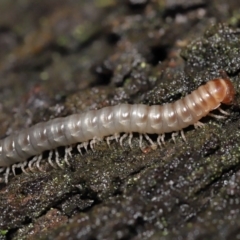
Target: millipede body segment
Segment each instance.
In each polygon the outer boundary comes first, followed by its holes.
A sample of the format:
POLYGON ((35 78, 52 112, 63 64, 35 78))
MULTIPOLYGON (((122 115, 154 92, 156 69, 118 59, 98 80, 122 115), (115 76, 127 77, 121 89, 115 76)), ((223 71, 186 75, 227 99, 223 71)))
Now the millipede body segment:
MULTIPOLYGON (((141 104, 132 105, 128 104, 121 104, 79 114, 74 114, 67 117, 61 118, 39 123, 27 129, 21 130, 18 134, 13 134, 0 141, 0 162, 1 172, 5 172, 5 182, 8 182, 8 176, 11 170, 15 175, 15 168, 20 167, 24 170, 25 166, 34 164, 38 167, 42 158, 41 154, 45 151, 49 150, 52 157, 52 151, 61 146, 67 146, 64 159, 67 163, 67 155, 71 155, 71 149, 69 146, 79 143, 78 148, 80 152, 82 147, 86 148, 90 142, 91 149, 96 141, 106 138, 107 142, 111 139, 118 138, 120 133, 125 133, 120 139, 121 145, 123 140, 128 134, 131 142, 132 133, 136 132, 140 134, 140 146, 143 134, 152 144, 154 144, 147 134, 159 134, 158 143, 164 140, 164 133, 180 131, 190 125, 197 124, 200 119, 209 114, 209 112, 219 107, 221 103, 227 104, 231 104, 235 93, 233 86, 230 80, 226 79, 214 79, 201 86, 190 94, 183 98, 173 103, 169 103, 161 106, 157 105, 149 106, 141 104), (35 157, 31 160, 27 160, 33 157, 35 157)), ((47 161, 52 165, 50 156, 47 161)), ((57 165, 59 163, 57 158, 57 165)))

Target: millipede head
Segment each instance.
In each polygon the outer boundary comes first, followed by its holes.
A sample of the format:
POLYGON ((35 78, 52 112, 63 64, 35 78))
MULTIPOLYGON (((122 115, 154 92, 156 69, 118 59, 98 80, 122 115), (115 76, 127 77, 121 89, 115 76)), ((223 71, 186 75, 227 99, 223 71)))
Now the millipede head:
POLYGON ((235 95, 235 91, 234 87, 232 83, 228 78, 224 79, 218 78, 220 79, 214 79, 210 81, 206 84, 209 92, 213 95, 216 100, 222 103, 226 104, 230 104, 233 102, 235 95))
POLYGON ((236 92, 235 91, 234 87, 232 83, 229 79, 223 79, 227 87, 227 90, 226 95, 222 102, 222 103, 227 104, 231 104, 233 102, 235 95, 236 92))

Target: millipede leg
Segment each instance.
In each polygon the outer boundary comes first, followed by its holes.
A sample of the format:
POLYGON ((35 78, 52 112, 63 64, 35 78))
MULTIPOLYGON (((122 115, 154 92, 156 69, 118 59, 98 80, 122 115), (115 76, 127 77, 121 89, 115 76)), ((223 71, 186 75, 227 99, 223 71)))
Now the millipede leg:
POLYGON ((81 150, 81 146, 82 147, 84 146, 82 144, 78 144, 77 147, 78 152, 82 155, 83 155, 81 150))
POLYGON ((173 141, 176 145, 176 139, 175 138, 178 134, 178 132, 173 132, 171 136, 173 140, 173 141))
POLYGON ((63 167, 60 162, 59 159, 60 161, 59 156, 59 154, 57 148, 55 151, 55 160, 58 166, 62 169, 63 169, 63 167))
POLYGON ((130 132, 128 141, 130 148, 132 148, 132 144, 131 141, 133 136, 132 132, 131 134, 130 132))
POLYGON ((27 167, 28 162, 26 161, 22 162, 24 163, 19 163, 18 166, 19 167, 21 168, 22 172, 26 174, 27 175, 30 173, 26 172, 25 167, 26 165, 27 167))
POLYGON ((187 142, 186 138, 184 134, 184 132, 185 131, 181 130, 181 136, 184 141, 187 142))
POLYGON ((70 163, 69 163, 67 158, 69 154, 70 157, 72 157, 71 151, 72 149, 71 145, 70 147, 67 148, 66 146, 65 150, 64 161, 69 167, 70 165, 70 163))
POLYGON ((89 143, 87 142, 83 142, 83 146, 85 149, 87 153, 88 151, 88 149, 87 148, 89 143))
POLYGON ((93 152, 95 151, 94 148, 95 146, 93 145, 95 145, 97 141, 96 137, 94 137, 93 140, 90 141, 90 147, 93 152))
POLYGON ((160 137, 163 144, 164 146, 165 144, 165 140, 164 142, 165 134, 162 134, 161 137, 160 137))
MULTIPOLYGON (((1 168, 0 169, 0 173, 4 172, 4 171, 7 169, 3 167, 1 168)), ((4 180, 1 176, 0 181, 0 182, 4 182, 2 181, 4 180)))
POLYGON ((10 167, 7 167, 5 173, 5 183, 7 184, 8 183, 8 179, 10 171, 10 167))
POLYGON ((68 153, 69 157, 72 157, 72 152, 71 154, 72 148, 72 146, 69 146, 67 149, 67 155, 68 153))
POLYGON ((212 113, 208 113, 207 115, 214 118, 219 119, 225 119, 228 117, 224 116, 218 115, 212 113))
POLYGON ((161 135, 158 135, 157 142, 160 148, 162 148, 161 139, 161 135))
POLYGON ((123 140, 129 135, 126 133, 122 135, 119 142, 120 142, 120 146, 123 147, 123 140))
POLYGON ((50 165, 55 169, 57 169, 57 168, 52 161, 52 159, 53 151, 50 151, 48 156, 48 160, 47 160, 50 165))
POLYGON ((90 141, 90 147, 93 152, 95 151, 94 148, 95 140, 94 139, 90 141))
POLYGON ((119 133, 115 133, 114 136, 114 137, 116 141, 117 143, 118 141, 120 136, 119 133))
POLYGON ((106 139, 108 147, 110 148, 110 139, 111 141, 110 137, 107 137, 106 139))
POLYGON ((150 144, 152 149, 155 150, 157 149, 157 146, 147 134, 144 134, 144 136, 150 144))
POLYGON ((97 144, 103 141, 103 140, 102 136, 101 138, 96 138, 96 144, 97 144))
POLYGON ((18 166, 18 164, 13 164, 11 168, 12 171, 14 176, 16 176, 16 174, 15 170, 18 166))
POLYGON ((218 110, 223 114, 227 116, 231 115, 230 114, 219 107, 218 110))
POLYGON ((204 123, 203 123, 199 121, 195 123, 194 124, 195 129, 204 127, 204 123))
POLYGON ((39 171, 43 172, 45 171, 41 168, 40 163, 42 159, 42 154, 38 156, 38 159, 36 163, 36 167, 40 170, 39 171))
POLYGON ((32 165, 38 160, 38 158, 36 155, 34 158, 29 161, 28 166, 29 169, 32 173, 34 170, 34 169, 32 165))
POLYGON ((142 144, 143 136, 142 134, 139 134, 139 147, 142 148, 142 144))
POLYGON ((108 147, 110 148, 110 141, 115 139, 116 141, 117 142, 118 142, 119 134, 116 133, 112 136, 108 136, 106 139, 108 147))

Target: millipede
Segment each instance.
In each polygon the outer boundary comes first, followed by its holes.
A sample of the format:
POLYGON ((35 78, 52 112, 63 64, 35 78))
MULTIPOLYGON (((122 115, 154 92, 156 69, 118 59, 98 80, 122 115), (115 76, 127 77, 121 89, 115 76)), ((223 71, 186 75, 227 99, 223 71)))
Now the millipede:
POLYGON ((15 168, 21 168, 22 172, 27 173, 24 167, 28 167, 31 172, 35 167, 42 171, 40 163, 43 159, 43 152, 49 151, 47 160, 50 165, 55 168, 58 166, 62 168, 57 147, 65 147, 64 162, 69 165, 68 159, 71 155, 72 148, 75 144, 82 155, 82 149, 86 149, 90 146, 93 151, 94 144, 101 140, 106 139, 108 146, 111 140, 116 139, 122 147, 124 139, 128 137, 128 142, 131 148, 131 141, 134 133, 140 133, 139 145, 142 149, 143 136, 150 143, 151 147, 155 149, 159 144, 160 148, 164 142, 165 133, 172 133, 172 137, 175 142, 176 132, 180 132, 184 142, 186 140, 183 129, 191 125, 198 127, 204 126, 199 120, 207 115, 218 118, 225 118, 225 115, 229 115, 227 112, 220 108, 220 104, 231 104, 234 98, 235 92, 232 82, 227 78, 218 78, 209 81, 185 97, 174 102, 161 105, 154 105, 150 106, 142 104, 121 104, 114 106, 105 107, 98 110, 92 110, 85 113, 71 115, 66 117, 58 118, 45 122, 41 122, 27 129, 23 129, 19 133, 10 135, 4 139, 0 140, 0 172, 5 175, 0 180, 8 183, 9 173, 16 174, 15 168), (156 143, 147 134, 158 134, 156 143), (216 115, 210 112, 216 108, 224 115, 216 115), (55 162, 52 161, 53 153, 55 162))

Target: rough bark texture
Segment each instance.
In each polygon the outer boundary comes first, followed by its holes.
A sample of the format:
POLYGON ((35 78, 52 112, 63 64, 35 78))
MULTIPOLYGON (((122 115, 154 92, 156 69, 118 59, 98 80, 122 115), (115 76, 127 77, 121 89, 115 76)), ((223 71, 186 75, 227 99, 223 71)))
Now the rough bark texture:
POLYGON ((44 0, 27 1, 0 0, 0 135, 3 137, 19 130, 49 119, 120 103, 162 104, 175 101, 209 80, 220 76, 220 70, 226 71, 235 86, 237 94, 233 105, 225 108, 231 115, 226 120, 202 119, 206 126, 202 129, 187 128, 185 132, 188 142, 184 143, 179 136, 175 145, 167 135, 165 147, 154 151, 145 143, 144 153, 138 148, 138 135, 133 138, 133 150, 125 141, 123 149, 113 140, 110 150, 105 141, 96 146, 96 151, 85 153, 82 157, 76 150, 70 160, 71 167, 65 166, 63 170, 53 169, 45 164, 46 172, 37 171, 28 175, 21 173, 11 178, 8 185, 0 184, 0 239, 82 239, 91 240, 134 239, 168 240, 223 239, 240 239, 240 129, 239 109, 240 105, 240 29, 239 2, 235 0, 177 0, 144 0, 140 1, 128 0, 86 0, 82 1, 44 0))

